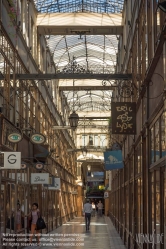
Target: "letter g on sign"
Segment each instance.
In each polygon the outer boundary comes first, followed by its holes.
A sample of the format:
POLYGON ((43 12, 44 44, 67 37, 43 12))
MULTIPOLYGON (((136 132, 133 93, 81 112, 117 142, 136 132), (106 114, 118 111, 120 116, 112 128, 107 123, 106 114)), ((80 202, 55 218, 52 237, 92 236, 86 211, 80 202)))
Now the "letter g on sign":
POLYGON ((11 164, 15 164, 17 160, 15 159, 16 157, 16 155, 12 154, 10 154, 7 159, 9 160, 7 161, 11 164))

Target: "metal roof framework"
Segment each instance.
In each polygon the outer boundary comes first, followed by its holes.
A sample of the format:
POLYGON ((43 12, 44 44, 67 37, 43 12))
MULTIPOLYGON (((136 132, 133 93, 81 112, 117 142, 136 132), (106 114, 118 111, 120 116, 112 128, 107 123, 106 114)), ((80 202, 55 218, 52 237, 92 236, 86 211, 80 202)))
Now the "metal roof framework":
MULTIPOLYGON (((79 32, 81 33, 70 35, 46 35, 47 43, 50 50, 53 55, 53 59, 56 65, 58 72, 61 72, 65 66, 66 66, 75 58, 76 63, 85 68, 86 71, 94 72, 92 73, 97 74, 114 74, 116 66, 116 55, 118 51, 118 43, 119 35, 88 35, 88 32, 83 33, 79 32)), ((109 13, 107 14, 113 13, 115 14, 122 13, 123 9, 124 0, 34 0, 37 9, 39 14, 50 13, 109 13)), ((103 93, 104 89, 102 91, 98 89, 97 94, 95 90, 84 91, 80 87, 80 94, 78 88, 76 93, 74 99, 78 99, 75 104, 76 110, 85 110, 92 111, 97 110, 101 112, 110 109, 107 98, 103 93), (89 96, 89 92, 91 93, 91 97, 89 96)), ((72 91, 65 91, 65 94, 68 99, 69 106, 71 105, 72 99, 70 96, 72 91)), ((100 80, 100 84, 102 85, 102 80, 100 80)), ((106 92, 110 91, 107 88, 106 92)), ((89 85, 91 85, 90 80, 89 81, 89 85)), ((110 94, 111 96, 111 89, 110 94)))

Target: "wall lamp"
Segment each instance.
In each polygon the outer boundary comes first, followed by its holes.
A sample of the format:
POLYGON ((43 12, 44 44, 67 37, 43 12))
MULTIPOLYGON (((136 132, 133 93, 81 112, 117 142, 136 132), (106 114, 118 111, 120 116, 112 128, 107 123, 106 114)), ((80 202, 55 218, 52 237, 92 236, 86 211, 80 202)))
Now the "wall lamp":
POLYGON ((164 12, 166 13, 166 1, 164 1, 159 3, 158 4, 158 8, 159 8, 164 12))

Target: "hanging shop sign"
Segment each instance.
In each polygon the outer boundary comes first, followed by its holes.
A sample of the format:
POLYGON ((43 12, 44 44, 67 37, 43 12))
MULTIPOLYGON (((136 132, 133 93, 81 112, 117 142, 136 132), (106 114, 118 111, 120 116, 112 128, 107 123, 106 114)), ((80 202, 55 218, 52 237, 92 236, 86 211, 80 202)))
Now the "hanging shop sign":
POLYGON ((3 169, 21 169, 21 152, 4 152, 4 167, 1 168, 3 169))
POLYGON ((26 183, 28 183, 28 180, 27 173, 9 173, 9 178, 14 179, 12 180, 17 180, 17 184, 19 181, 26 183))
POLYGON ((112 150, 121 150, 122 148, 122 147, 119 143, 115 142, 117 143, 113 143, 111 149, 112 150))
POLYGON ((49 183, 50 184, 46 185, 43 186, 48 187, 48 189, 53 190, 60 190, 61 186, 60 182, 60 178, 51 177, 53 178, 49 180, 49 183))
POLYGON ((34 144, 33 152, 33 156, 40 162, 45 163, 47 159, 47 156, 48 158, 50 152, 49 151, 49 145, 47 144, 40 144, 42 145, 38 144, 34 144))
POLYGON ((54 178, 54 187, 58 190, 60 190, 61 186, 60 182, 60 178, 54 178))
POLYGON ((27 169, 27 164, 26 163, 22 163, 21 165, 21 169, 27 169))
POLYGON ((35 168, 38 170, 40 170, 44 168, 44 164, 40 162, 39 162, 35 164, 35 168))
POLYGON ((44 135, 39 133, 34 133, 36 134, 32 134, 30 138, 32 143, 37 144, 43 144, 46 140, 46 139, 44 135))
POLYGON ((110 170, 123 168, 124 166, 123 162, 122 151, 120 150, 116 150, 114 151, 108 151, 104 152, 104 158, 105 170, 110 170))
POLYGON ((87 177, 87 181, 90 182, 103 182, 105 180, 102 178, 95 177, 87 176, 87 177))
POLYGON ((21 141, 23 137, 22 136, 20 133, 12 133, 8 135, 8 140, 13 143, 17 143, 21 141))
POLYGON ((31 173, 31 184, 49 184, 49 173, 31 173))
POLYGON ((76 195, 79 193, 76 191, 71 191, 71 194, 76 195))
POLYGON ((136 103, 128 102, 112 102, 111 105, 111 110, 112 128, 112 134, 136 134, 136 103))

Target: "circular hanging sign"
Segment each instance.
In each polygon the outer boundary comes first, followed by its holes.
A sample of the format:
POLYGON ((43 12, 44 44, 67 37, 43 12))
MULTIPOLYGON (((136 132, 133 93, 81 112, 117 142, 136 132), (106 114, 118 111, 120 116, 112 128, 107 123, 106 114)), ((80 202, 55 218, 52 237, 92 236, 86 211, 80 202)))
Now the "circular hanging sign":
POLYGON ((21 169, 27 169, 27 165, 24 163, 21 164, 21 169))
POLYGON ((44 168, 44 164, 40 162, 39 162, 35 164, 35 168, 38 170, 40 170, 44 168))
POLYGON ((21 141, 22 139, 22 135, 19 133, 12 133, 8 135, 8 140, 13 143, 17 143, 21 141))
POLYGON ((37 134, 32 134, 30 140, 31 138, 31 142, 35 144, 41 144, 45 142, 46 140, 45 136, 39 133, 35 133, 37 134))

